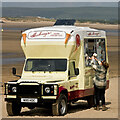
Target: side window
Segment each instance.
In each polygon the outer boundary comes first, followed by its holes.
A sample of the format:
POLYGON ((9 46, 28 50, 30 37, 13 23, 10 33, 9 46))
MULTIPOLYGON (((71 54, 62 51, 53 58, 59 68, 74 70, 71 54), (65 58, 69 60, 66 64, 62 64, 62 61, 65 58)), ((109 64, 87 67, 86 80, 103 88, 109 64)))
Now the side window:
POLYGON ((27 64, 25 69, 30 70, 31 70, 33 65, 33 61, 27 61, 27 64))
POLYGON ((90 66, 91 64, 90 65, 91 60, 88 58, 92 57, 92 56, 95 52, 97 54, 97 58, 99 61, 106 60, 106 56, 105 45, 105 39, 101 39, 97 38, 98 39, 85 39, 84 42, 84 49, 85 63, 86 66, 90 66))
POLYGON ((85 64, 86 66, 90 66, 91 65, 90 63, 91 59, 90 61, 89 57, 92 57, 93 54, 97 52, 96 47, 96 39, 85 39, 84 42, 84 50, 85 60, 85 64))
POLYGON ((75 76, 75 62, 73 61, 71 61, 69 65, 69 68, 70 76, 75 76))
POLYGON ((84 42, 84 53, 87 54, 90 58, 95 52, 96 54, 96 39, 85 39, 84 42))
POLYGON ((106 60, 106 54, 105 43, 105 39, 98 39, 97 42, 97 59, 101 61, 106 60))

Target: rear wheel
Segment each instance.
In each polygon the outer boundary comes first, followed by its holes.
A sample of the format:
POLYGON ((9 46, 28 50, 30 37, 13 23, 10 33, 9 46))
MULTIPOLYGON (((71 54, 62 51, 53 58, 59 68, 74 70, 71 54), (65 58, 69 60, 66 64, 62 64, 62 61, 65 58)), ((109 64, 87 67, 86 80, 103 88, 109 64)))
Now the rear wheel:
POLYGON ((15 102, 7 102, 6 107, 8 115, 11 116, 19 115, 21 110, 21 108, 20 104, 19 104, 15 102))
POLYGON ((66 114, 67 114, 67 97, 63 94, 61 94, 55 104, 56 106, 53 108, 52 106, 53 115, 58 115, 62 116, 66 114))
POLYGON ((93 107, 95 103, 94 99, 94 95, 90 95, 92 96, 89 96, 88 95, 87 100, 89 107, 93 107))

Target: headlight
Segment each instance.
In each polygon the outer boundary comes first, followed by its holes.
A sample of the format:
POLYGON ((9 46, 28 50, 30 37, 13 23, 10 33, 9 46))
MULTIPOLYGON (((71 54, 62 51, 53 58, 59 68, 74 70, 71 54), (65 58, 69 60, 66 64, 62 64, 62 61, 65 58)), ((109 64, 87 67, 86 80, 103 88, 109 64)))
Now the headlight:
POLYGON ((57 95, 57 91, 58 93, 57 89, 57 85, 54 85, 54 95, 57 95))
POLYGON ((45 90, 46 93, 50 93, 50 87, 46 87, 45 90))
POLYGON ((17 92, 17 86, 14 84, 8 84, 8 94, 16 94, 17 92))
POLYGON ((42 85, 42 91, 41 92, 43 96, 53 96, 58 94, 58 89, 57 85, 49 84, 46 84, 42 85))
POLYGON ((12 92, 17 92, 17 88, 16 87, 12 87, 12 92))
POLYGON ((5 83, 5 94, 8 94, 8 85, 9 84, 5 83))

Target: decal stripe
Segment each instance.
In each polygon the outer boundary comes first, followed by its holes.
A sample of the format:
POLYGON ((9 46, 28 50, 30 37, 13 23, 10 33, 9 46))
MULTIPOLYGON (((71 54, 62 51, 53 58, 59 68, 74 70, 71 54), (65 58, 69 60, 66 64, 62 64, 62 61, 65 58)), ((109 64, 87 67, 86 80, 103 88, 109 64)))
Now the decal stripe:
MULTIPOLYGON (((84 97, 92 95, 94 95, 94 88, 89 88, 91 89, 77 90, 69 92, 68 93, 68 101, 71 100, 84 97)), ((58 98, 61 92, 61 91, 66 90, 68 90, 62 86, 60 87, 59 88, 59 95, 56 97, 58 98)), ((109 87, 109 80, 107 80, 107 84, 106 89, 110 88, 109 87)))
POLYGON ((81 98, 87 96, 95 94, 94 93, 94 88, 89 88, 91 89, 79 90, 69 92, 70 96, 69 95, 68 100, 76 99, 77 98, 81 98))

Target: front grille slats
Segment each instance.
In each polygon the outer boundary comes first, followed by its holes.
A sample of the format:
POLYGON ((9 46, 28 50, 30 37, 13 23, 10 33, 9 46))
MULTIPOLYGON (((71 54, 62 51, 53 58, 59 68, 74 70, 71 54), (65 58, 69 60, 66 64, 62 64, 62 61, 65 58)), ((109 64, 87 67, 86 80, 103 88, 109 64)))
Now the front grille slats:
POLYGON ((40 95, 40 86, 36 85, 19 85, 18 90, 18 94, 21 95, 40 95))

